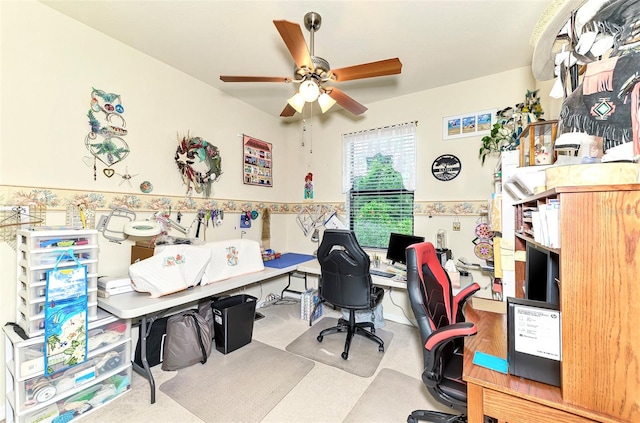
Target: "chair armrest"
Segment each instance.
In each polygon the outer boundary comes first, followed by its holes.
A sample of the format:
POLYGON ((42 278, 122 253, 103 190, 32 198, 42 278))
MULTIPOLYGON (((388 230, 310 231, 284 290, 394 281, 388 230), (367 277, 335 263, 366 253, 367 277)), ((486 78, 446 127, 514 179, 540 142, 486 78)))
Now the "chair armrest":
POLYGON ((434 331, 427 339, 425 345, 428 355, 422 377, 424 383, 429 387, 433 388, 437 386, 442 378, 442 370, 441 355, 446 346, 456 339, 468 336, 474 336, 477 332, 477 328, 473 322, 463 322, 450 325, 434 331))
POLYGON ((475 293, 481 289, 478 283, 474 282, 463 289, 456 295, 453 297, 452 308, 452 316, 456 323, 463 322, 465 321, 464 316, 462 313, 462 310, 467 300, 475 293))
POLYGON ((444 346, 444 344, 458 338, 475 335, 478 332, 474 322, 462 322, 446 326, 435 331, 428 337, 424 346, 429 351, 433 351, 444 346))

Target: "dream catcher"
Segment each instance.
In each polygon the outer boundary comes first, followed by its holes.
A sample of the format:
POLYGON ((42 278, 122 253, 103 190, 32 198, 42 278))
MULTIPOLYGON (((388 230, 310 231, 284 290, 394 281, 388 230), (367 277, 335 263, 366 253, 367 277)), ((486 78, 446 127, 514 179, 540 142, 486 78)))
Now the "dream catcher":
POLYGON ((87 114, 91 130, 85 138, 85 146, 94 158, 94 180, 96 180, 97 166, 98 159, 107 167, 102 171, 109 179, 116 173, 111 167, 126 158, 129 153, 129 147, 122 137, 127 135, 126 122, 122 116, 124 109, 121 103, 120 95, 106 92, 93 88, 91 96, 91 107, 87 114))
POLYGON ((192 188, 198 193, 202 193, 207 198, 210 196, 212 183, 218 180, 222 174, 221 167, 221 156, 218 148, 199 137, 191 137, 187 136, 178 141, 180 141, 175 154, 175 161, 183 181, 187 186, 187 194, 189 194, 192 188))
POLYGON ((477 257, 483 260, 492 261, 493 259, 493 246, 492 241, 493 235, 493 231, 491 231, 489 223, 485 219, 481 217, 476 226, 474 231, 475 231, 476 238, 472 241, 475 246, 474 248, 474 252, 477 257))

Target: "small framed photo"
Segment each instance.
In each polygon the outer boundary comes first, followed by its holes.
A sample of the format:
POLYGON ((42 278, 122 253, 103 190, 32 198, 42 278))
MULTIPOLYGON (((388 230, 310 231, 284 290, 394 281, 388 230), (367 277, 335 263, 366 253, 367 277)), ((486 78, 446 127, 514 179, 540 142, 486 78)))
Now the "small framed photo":
POLYGON ((243 178, 244 184, 271 187, 273 186, 272 149, 272 144, 247 135, 243 135, 243 178))
POLYGON ((443 118, 443 138, 444 140, 483 135, 488 134, 496 120, 496 115, 497 109, 493 109, 447 117, 443 118))

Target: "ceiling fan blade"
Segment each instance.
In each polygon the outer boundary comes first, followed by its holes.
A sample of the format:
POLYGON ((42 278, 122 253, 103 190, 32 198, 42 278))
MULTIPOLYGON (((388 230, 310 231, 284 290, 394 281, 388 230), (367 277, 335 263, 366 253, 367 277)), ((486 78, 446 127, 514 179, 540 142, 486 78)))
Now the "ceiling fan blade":
POLYGON ((397 74, 401 73, 402 64, 398 58, 384 60, 331 70, 335 81, 339 82, 351 80, 367 78, 397 74))
POLYGON ((296 112, 296 111, 291 105, 287 104, 283 110, 280 115, 282 117, 289 117, 293 116, 296 112))
POLYGON ((327 90, 328 95, 338 103, 342 107, 350 112, 355 115, 359 115, 363 113, 368 109, 366 107, 347 95, 339 89, 332 87, 331 91, 327 90))
POLYGON ((305 67, 309 69, 313 68, 311 57, 301 29, 299 25, 285 20, 273 20, 276 27, 292 56, 299 69, 305 67))
POLYGON ((223 82, 291 82, 293 78, 285 77, 272 77, 250 76, 237 76, 221 75, 220 78, 223 82))

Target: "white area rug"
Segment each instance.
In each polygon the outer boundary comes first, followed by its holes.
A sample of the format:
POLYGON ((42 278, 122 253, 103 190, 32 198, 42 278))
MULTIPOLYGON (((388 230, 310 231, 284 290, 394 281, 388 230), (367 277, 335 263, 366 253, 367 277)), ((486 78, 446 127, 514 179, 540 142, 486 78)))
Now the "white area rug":
POLYGON ((214 350, 206 364, 197 364, 178 371, 177 376, 163 383, 159 389, 199 418, 206 422, 260 422, 314 366, 314 362, 254 340, 250 343, 226 355, 214 350))
MULTIPOLYGON (((285 350, 302 356, 343 370, 362 377, 370 377, 374 375, 385 353, 378 351, 378 344, 362 335, 355 335, 352 340, 347 361, 341 358, 346 338, 346 332, 324 336, 322 343, 317 341, 318 334, 324 329, 337 325, 338 319, 331 317, 324 317, 287 346, 285 350)), ((394 333, 377 328, 376 333, 384 342, 385 352, 389 349, 394 333)))

